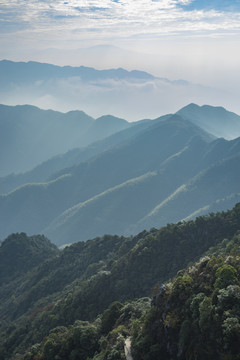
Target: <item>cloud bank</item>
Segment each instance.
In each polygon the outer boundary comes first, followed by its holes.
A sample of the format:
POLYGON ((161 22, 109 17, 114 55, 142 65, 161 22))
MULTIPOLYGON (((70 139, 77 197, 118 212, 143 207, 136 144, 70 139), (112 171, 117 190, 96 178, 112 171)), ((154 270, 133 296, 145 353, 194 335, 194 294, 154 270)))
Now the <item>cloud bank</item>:
POLYGON ((231 105, 230 109, 235 110, 240 112, 240 108, 235 106, 238 104, 238 97, 215 89, 182 81, 172 82, 165 79, 159 79, 132 81, 117 79, 109 79, 84 82, 78 77, 60 79, 52 79, 45 81, 37 81, 34 83, 20 87, 16 85, 9 88, 0 90, 0 97, 5 104, 11 105, 28 103, 46 109, 53 109, 65 112, 74 109, 78 109, 83 110, 95 118, 105 114, 110 114, 124 118, 130 121, 140 120, 146 118, 156 118, 167 113, 175 112, 189 103, 193 102, 202 105, 208 103, 215 105, 221 104, 227 108, 229 105, 229 100, 231 105))
POLYGON ((78 38, 79 34, 82 36, 106 39, 114 37, 153 36, 167 34, 174 34, 187 31, 193 32, 200 31, 219 31, 228 32, 230 31, 239 32, 240 26, 240 4, 236 1, 229 1, 227 6, 224 1, 222 6, 217 5, 222 2, 212 1, 211 6, 206 2, 202 1, 178 0, 140 0, 136 1, 122 0, 115 1, 107 0, 69 0, 65 1, 59 0, 34 0, 30 1, 20 0, 5 0, 0 2, 0 26, 1 33, 10 36, 14 33, 18 35, 25 34, 30 38, 39 34, 44 34, 53 37, 57 40, 60 36, 66 38, 78 38))

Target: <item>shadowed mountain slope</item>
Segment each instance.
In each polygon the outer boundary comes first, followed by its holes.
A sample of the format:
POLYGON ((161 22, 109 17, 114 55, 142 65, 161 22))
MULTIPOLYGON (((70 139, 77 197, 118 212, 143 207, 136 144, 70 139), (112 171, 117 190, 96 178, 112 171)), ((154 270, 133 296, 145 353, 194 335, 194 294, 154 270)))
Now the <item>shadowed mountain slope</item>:
MULTIPOLYGON (((88 142, 94 142, 97 138, 105 137, 105 139, 86 147, 76 148, 66 153, 59 154, 51 158, 36 166, 31 170, 25 173, 8 175, 4 177, 0 177, 0 193, 4 194, 9 192, 17 187, 26 183, 47 181, 57 176, 55 173, 89 159, 93 156, 112 147, 119 145, 125 141, 132 139, 136 135, 150 126, 155 122, 160 120, 159 118, 155 120, 146 120, 133 123, 124 130, 119 131, 124 124, 124 120, 107 115, 103 116, 92 123, 92 125, 88 124, 87 133, 83 136, 78 134, 81 139, 81 146, 86 144, 86 138, 88 142), (110 136, 107 135, 117 131, 117 132, 110 136)), ((197 123, 199 127, 203 127, 208 124, 218 131, 225 131, 227 125, 230 130, 232 127, 232 121, 236 125, 238 122, 238 115, 229 112, 222 108, 207 106, 200 107, 194 104, 191 104, 179 111, 183 116, 193 123, 197 123), (222 115, 219 117, 219 112, 222 115), (233 117, 234 121, 231 120, 233 117)), ((11 163, 14 169, 14 163, 11 152, 4 152, 3 163, 11 163), (11 154, 9 159, 7 154, 11 154)), ((162 120, 166 119, 172 115, 166 115, 161 117, 162 120)), ((36 157, 37 151, 35 147, 33 156, 36 157)), ((71 121, 65 126, 72 126, 71 121)), ((77 116, 78 112, 72 112, 77 116)), ((65 146, 65 138, 62 146, 65 146)), ((62 113, 52 112, 59 115, 62 113)), ((63 117, 69 114, 62 114, 63 117)), ((75 133, 72 139, 77 136, 75 133)), ((16 146, 19 140, 16 139, 16 146)), ((21 158, 20 163, 24 160, 21 158)), ((13 155, 17 158, 17 154, 13 155)), ((11 108, 7 107, 8 111, 11 108)), ((4 132, 2 136, 4 137, 4 132)))
POLYGON ((1 176, 13 173, 24 172, 55 155, 62 153, 77 147, 81 147, 106 137, 131 125, 125 120, 111 116, 107 116, 108 122, 101 118, 96 120, 81 111, 73 111, 66 113, 62 113, 50 110, 43 110, 29 105, 10 107, 11 106, 0 105, 0 148, 1 176), (98 130, 101 126, 101 131, 98 130))
MULTIPOLYGON (((166 118, 160 118, 154 121, 145 129, 126 141, 84 162, 60 172, 59 177, 49 182, 25 185, 8 194, 0 196, 0 213, 3 221, 2 236, 18 231, 26 231, 30 233, 43 232, 49 235, 58 245, 80 240, 86 240, 90 237, 107 233, 128 234, 142 230, 142 221, 150 214, 155 213, 155 207, 173 197, 178 188, 189 182, 199 173, 217 162, 234 155, 238 152, 239 146, 238 140, 230 142, 222 139, 212 142, 212 137, 197 126, 175 114, 166 118)), ((220 189, 216 197, 211 197, 211 203, 239 191, 237 183, 233 190, 230 178, 234 178, 236 169, 229 169, 229 187, 225 181, 226 191, 221 195, 220 189)), ((193 201, 192 207, 186 209, 184 216, 178 206, 179 218, 185 217, 202 207, 210 204, 199 205, 196 201, 196 208, 193 201)), ((169 222, 169 218, 164 218, 162 225, 169 222)), ((204 184, 198 185, 204 192, 204 184)), ((153 222, 149 221, 147 228, 153 222)))
MULTIPOLYGON (((135 232, 165 224, 178 221, 201 209, 204 215, 212 204, 221 200, 217 209, 221 210, 232 207, 236 202, 240 188, 240 176, 239 169, 240 153, 229 158, 230 149, 225 150, 225 161, 222 154, 208 151, 212 146, 201 141, 197 142, 195 138, 190 144, 179 153, 161 163, 158 169, 136 178, 129 180, 67 210, 44 230, 49 237, 62 244, 67 237, 72 241, 77 241, 80 235, 87 238, 108 232, 129 235, 135 232), (227 197, 230 201, 222 201, 227 197)), ((229 141, 229 148, 235 148, 229 141)))
POLYGON ((31 270, 35 267, 39 265, 43 262, 56 256, 59 252, 58 248, 49 241, 48 239, 41 235, 29 237, 24 233, 16 234, 9 235, 7 239, 2 242, 0 248, 0 286, 5 283, 8 283, 18 277, 31 270))
MULTIPOLYGON (((144 120, 130 124, 132 125, 111 135, 102 140, 96 141, 87 146, 79 148, 76 148, 65 153, 57 155, 38 165, 31 170, 27 172, 19 174, 11 174, 4 177, 0 177, 0 193, 5 194, 24 184, 36 182, 46 182, 59 176, 67 171, 66 169, 78 165, 82 162, 87 162, 90 158, 95 156, 114 147, 118 146, 132 139, 140 133, 145 131, 147 127, 151 126, 154 120, 144 120)), ((160 118, 165 121, 170 115, 166 115, 160 118)), ((108 123, 111 117, 107 115, 108 123)), ((101 118, 99 122, 101 124, 101 118)), ((159 119, 155 120, 159 122, 159 119)), ((106 131, 110 131, 107 128, 106 131)), ((98 122, 97 118, 96 122, 98 122)))
POLYGON ((184 118, 194 123, 208 132, 212 134, 217 137, 222 137, 228 139, 232 139, 236 138, 240 136, 240 116, 232 112, 227 111, 224 107, 215 107, 207 105, 199 106, 195 104, 190 104, 180 110, 176 113, 184 118))
POLYGON ((228 204, 232 204, 239 195, 240 170, 239 166, 240 162, 240 151, 238 154, 230 158, 223 160, 204 170, 188 182, 180 187, 162 202, 153 209, 138 225, 148 228, 157 224, 163 225, 167 222, 175 222, 187 218, 195 217, 198 213, 206 213, 213 204, 219 202, 219 210, 223 210, 225 205, 225 199, 233 198, 228 204))
MULTIPOLYGON (((178 114, 161 117, 152 121, 142 121, 130 126, 123 119, 114 118, 115 124, 127 124, 127 128, 87 147, 75 150, 54 158, 36 168, 31 172, 15 177, 1 178, 3 186, 9 186, 10 191, 17 184, 29 183, 15 189, 7 194, 0 196, 1 236, 5 237, 12 232, 44 233, 59 245, 80 240, 86 240, 91 237, 108 233, 114 233, 128 235, 146 228, 160 225, 205 213, 212 208, 223 210, 233 205, 240 192, 239 167, 240 139, 228 141, 222 138, 214 140, 213 136, 194 124, 194 118, 190 121, 183 118, 178 114)), ((112 116, 105 116, 92 122, 88 129, 94 136, 106 125, 106 129, 112 126, 113 120, 112 116), (95 135, 91 128, 97 130, 95 135)))
POLYGON ((134 139, 127 141, 120 146, 108 150, 85 162, 66 170, 59 178, 43 184, 28 184, 6 195, 0 196, 0 213, 5 225, 3 230, 5 235, 12 232, 21 231, 27 231, 31 233, 35 233, 40 231, 44 228, 57 216, 67 209, 83 201, 85 201, 107 190, 133 178, 138 177, 155 170, 161 167, 161 163, 175 154, 181 152, 193 137, 197 136, 203 138, 203 142, 210 141, 209 136, 200 129, 185 120, 181 120, 179 116, 175 115, 168 119, 156 121, 143 132, 140 132, 134 139))

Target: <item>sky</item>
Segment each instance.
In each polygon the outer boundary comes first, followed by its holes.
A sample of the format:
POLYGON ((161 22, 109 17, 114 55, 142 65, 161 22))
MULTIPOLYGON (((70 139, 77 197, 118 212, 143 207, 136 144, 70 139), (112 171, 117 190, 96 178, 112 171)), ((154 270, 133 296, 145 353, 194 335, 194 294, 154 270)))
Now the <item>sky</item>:
MULTIPOLYGON (((172 80, 183 79, 194 83, 226 90, 235 96, 240 89, 240 0, 230 1, 222 0, 139 0, 135 1, 121 0, 0 0, 0 59, 8 59, 16 61, 24 61, 33 60, 52 63, 60 65, 91 66, 100 69, 123 67, 129 70, 136 69, 148 71, 154 75, 168 78, 172 80)), ((228 106, 239 113, 236 101, 228 106)))

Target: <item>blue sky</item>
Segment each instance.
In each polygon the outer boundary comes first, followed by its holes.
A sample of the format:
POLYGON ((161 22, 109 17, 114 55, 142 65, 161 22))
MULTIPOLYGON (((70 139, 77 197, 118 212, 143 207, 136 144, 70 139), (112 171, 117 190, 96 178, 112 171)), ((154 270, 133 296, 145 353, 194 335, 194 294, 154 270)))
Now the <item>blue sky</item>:
POLYGON ((190 11, 193 10, 205 9, 206 10, 214 9, 218 11, 239 11, 240 9, 240 1, 238 0, 230 1, 232 0, 210 0, 212 1, 206 0, 195 0, 193 1, 189 1, 189 2, 185 4, 181 4, 179 5, 185 8, 185 9, 190 11))

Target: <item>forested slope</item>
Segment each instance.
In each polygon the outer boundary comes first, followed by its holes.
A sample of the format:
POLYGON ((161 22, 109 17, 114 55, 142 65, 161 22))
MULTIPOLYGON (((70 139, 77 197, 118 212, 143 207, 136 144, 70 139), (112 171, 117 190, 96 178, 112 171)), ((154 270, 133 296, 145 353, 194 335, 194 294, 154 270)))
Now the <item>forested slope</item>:
POLYGON ((240 232, 232 238, 226 239, 217 247, 213 249, 202 259, 187 269, 179 272, 172 281, 161 287, 156 288, 151 309, 140 321, 133 330, 132 353, 134 359, 144 360, 167 359, 165 360, 175 359, 186 360, 196 358, 201 360, 222 359, 236 360, 240 358, 240 350, 239 346, 240 336, 240 273, 239 269, 240 241, 240 232))
POLYGON ((2 320, 1 358, 10 359, 13 354, 24 351, 35 343, 39 343, 54 327, 71 325, 77 320, 92 320, 101 313, 114 301, 124 302, 131 299, 151 295, 151 289, 156 285, 166 281, 180 270, 203 255, 210 247, 220 244, 226 238, 230 240, 240 228, 240 205, 238 204, 230 211, 197 218, 195 221, 185 222, 169 225, 158 230, 153 228, 150 232, 145 231, 134 237, 125 238, 110 235, 83 242, 77 243, 65 248, 52 259, 48 259, 39 266, 7 283, 0 288, 1 302, 0 312, 2 320))
POLYGON ((134 360, 171 360, 189 360, 197 357, 199 360, 226 359, 235 360, 240 358, 239 342, 240 338, 240 326, 239 322, 240 310, 240 276, 239 271, 240 237, 239 233, 232 238, 225 239, 218 245, 210 249, 205 256, 185 270, 180 270, 172 280, 164 284, 157 284, 152 291, 153 297, 150 304, 150 298, 143 298, 123 303, 117 301, 112 303, 109 307, 92 322, 76 320, 73 325, 56 327, 44 338, 42 342, 31 347, 24 356, 18 355, 15 359, 31 360, 36 358, 41 360, 58 358, 64 360, 80 359, 87 360, 123 360, 127 359, 126 354, 130 354, 134 360))

